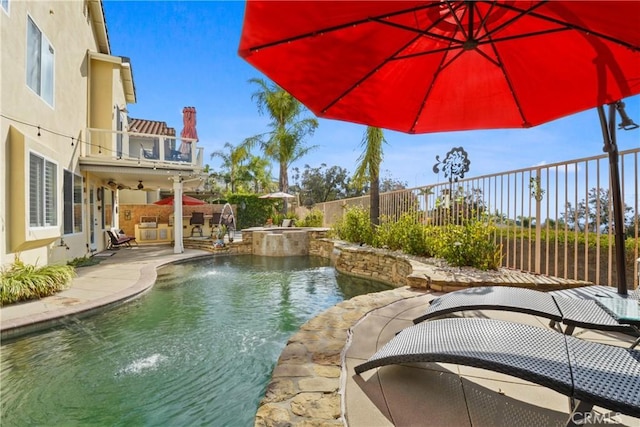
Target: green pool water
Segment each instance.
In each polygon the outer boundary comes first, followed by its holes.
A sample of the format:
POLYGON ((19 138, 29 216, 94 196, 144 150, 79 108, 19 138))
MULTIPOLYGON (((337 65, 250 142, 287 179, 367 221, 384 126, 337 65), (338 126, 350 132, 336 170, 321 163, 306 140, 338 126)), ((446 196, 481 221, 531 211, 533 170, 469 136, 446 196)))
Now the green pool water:
POLYGON ((157 283, 151 291, 139 299, 115 309, 83 320, 67 320, 63 327, 3 343, 0 349, 0 392, 3 427, 14 426, 252 426, 257 408, 276 362, 289 337, 305 322, 334 304, 357 295, 388 289, 384 284, 341 276, 324 259, 312 257, 261 257, 248 256, 216 257, 168 266, 160 270, 157 283))

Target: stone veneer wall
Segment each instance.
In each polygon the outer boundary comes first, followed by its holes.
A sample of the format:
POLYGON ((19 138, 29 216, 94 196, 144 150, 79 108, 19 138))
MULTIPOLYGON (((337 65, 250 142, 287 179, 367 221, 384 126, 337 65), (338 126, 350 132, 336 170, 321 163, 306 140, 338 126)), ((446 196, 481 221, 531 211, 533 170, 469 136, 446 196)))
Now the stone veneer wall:
POLYGON ((303 256, 309 254, 309 233, 303 229, 266 229, 262 231, 254 231, 252 234, 252 253, 256 255, 277 257, 294 256, 303 256))

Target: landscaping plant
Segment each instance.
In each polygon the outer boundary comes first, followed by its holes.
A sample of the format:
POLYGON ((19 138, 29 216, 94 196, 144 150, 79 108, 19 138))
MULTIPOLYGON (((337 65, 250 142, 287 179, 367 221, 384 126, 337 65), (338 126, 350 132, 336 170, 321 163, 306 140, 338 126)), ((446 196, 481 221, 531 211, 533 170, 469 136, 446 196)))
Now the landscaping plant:
POLYGON ((350 242, 361 244, 372 244, 374 239, 374 231, 371 224, 368 210, 357 206, 347 209, 343 218, 337 221, 333 228, 333 234, 336 238, 350 242))
POLYGON ((21 301, 40 298, 52 295, 68 287, 71 280, 76 275, 74 267, 67 265, 48 265, 40 267, 33 265, 26 264, 16 257, 14 263, 0 271, 0 305, 10 304, 21 301))
POLYGON ((316 209, 312 209, 305 217, 300 223, 299 225, 303 227, 322 227, 324 218, 323 219, 323 214, 320 210, 316 209))
POLYGON ((469 266, 483 270, 496 269, 501 266, 502 256, 502 247, 494 242, 495 225, 478 220, 470 220, 461 225, 449 224, 445 226, 436 226, 428 227, 427 234, 427 244, 431 249, 435 257, 445 259, 451 266, 469 266))
POLYGON ((332 230, 332 235, 339 239, 358 244, 365 243, 377 247, 400 251, 412 255, 442 258, 453 266, 469 266, 483 270, 496 269, 502 264, 502 248, 494 239, 496 227, 492 222, 476 219, 466 221, 461 225, 452 224, 442 225, 424 225, 415 219, 418 213, 409 212, 402 214, 396 222, 391 218, 384 218, 380 226, 372 228, 367 211, 359 206, 347 210, 343 218, 336 222, 332 230))
POLYGON ((380 226, 376 227, 374 241, 374 246, 394 250, 400 250, 408 254, 420 256, 431 256, 432 252, 428 249, 426 238, 426 226, 416 220, 418 212, 404 212, 396 222, 388 217, 382 217, 380 226))

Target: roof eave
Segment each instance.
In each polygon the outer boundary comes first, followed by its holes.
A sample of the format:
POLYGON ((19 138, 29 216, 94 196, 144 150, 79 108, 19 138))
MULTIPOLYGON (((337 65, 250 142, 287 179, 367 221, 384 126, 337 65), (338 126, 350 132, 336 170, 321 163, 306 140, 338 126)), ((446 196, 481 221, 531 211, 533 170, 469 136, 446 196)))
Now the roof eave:
POLYGON ((110 54, 110 46, 108 34, 102 1, 103 0, 88 0, 88 3, 92 24, 94 28, 97 39, 98 48, 100 53, 110 54))

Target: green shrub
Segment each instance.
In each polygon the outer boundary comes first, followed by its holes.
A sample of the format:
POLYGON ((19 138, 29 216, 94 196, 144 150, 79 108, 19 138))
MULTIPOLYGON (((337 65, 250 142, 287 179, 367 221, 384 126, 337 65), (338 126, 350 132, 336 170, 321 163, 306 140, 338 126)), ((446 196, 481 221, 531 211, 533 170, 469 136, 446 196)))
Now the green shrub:
POLYGON ((61 290, 66 288, 71 280, 75 275, 75 270, 72 266, 66 265, 49 265, 41 267, 24 264, 17 256, 14 263, 0 272, 0 305, 10 304, 15 302, 39 298, 52 295, 61 290))
POLYGON ((285 218, 285 215, 278 213, 276 213, 271 216, 273 223, 273 225, 280 226, 285 218))
POLYGON ((299 225, 303 227, 322 227, 324 219, 322 211, 316 209, 312 209, 305 217, 304 219, 299 222, 299 225))
POLYGON ((427 228, 421 224, 409 224, 404 230, 402 244, 402 248, 403 252, 413 255, 424 256, 432 256, 433 254, 427 243, 425 228, 427 228))
POLYGON ((384 216, 380 218, 380 225, 375 230, 375 234, 373 244, 374 247, 385 248, 391 250, 402 250, 402 238, 399 225, 389 217, 384 216))
POLYGON ((361 207, 353 207, 347 209, 343 217, 335 223, 332 229, 332 235, 339 239, 354 243, 362 244, 363 243, 371 245, 373 242, 374 233, 371 224, 368 210, 361 207))
POLYGON ((470 266, 483 270, 496 269, 501 265, 502 257, 502 248, 494 242, 493 237, 495 230, 495 224, 478 221, 469 221, 463 225, 450 224, 445 226, 436 226, 428 227, 426 235, 427 246, 432 250, 434 256, 445 259, 451 266, 470 266))
POLYGON ((273 210, 273 199, 260 199, 256 194, 231 194, 228 198, 229 203, 236 206, 234 210, 234 214, 236 221, 236 229, 240 230, 244 228, 259 226, 263 226, 266 222, 267 218, 271 217, 273 210))
POLYGON ((425 226, 420 223, 416 218, 417 213, 407 212, 401 215, 397 222, 388 217, 382 217, 380 226, 376 227, 373 245, 377 247, 384 247, 393 250, 401 250, 406 253, 414 255, 425 256, 431 256, 431 252, 427 245, 425 230, 425 226))

